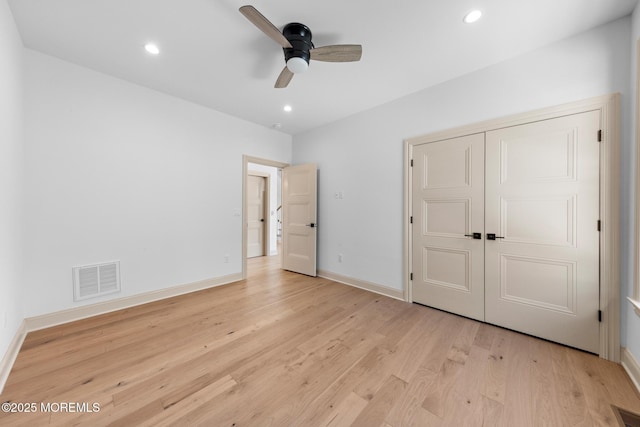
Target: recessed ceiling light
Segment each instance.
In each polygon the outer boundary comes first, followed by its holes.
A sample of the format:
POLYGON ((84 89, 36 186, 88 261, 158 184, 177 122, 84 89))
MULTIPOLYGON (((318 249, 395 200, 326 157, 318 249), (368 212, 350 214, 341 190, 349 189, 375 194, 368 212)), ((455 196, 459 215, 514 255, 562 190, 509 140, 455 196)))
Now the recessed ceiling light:
POLYGON ((152 43, 147 43, 144 47, 147 52, 153 55, 158 55, 160 52, 158 46, 152 43))
POLYGON ((466 23, 473 23, 479 20, 483 13, 479 10, 473 10, 468 13, 464 16, 463 21, 466 23))
POLYGON ((283 108, 285 112, 290 112, 292 111, 292 107, 289 105, 285 105, 284 108, 283 108))

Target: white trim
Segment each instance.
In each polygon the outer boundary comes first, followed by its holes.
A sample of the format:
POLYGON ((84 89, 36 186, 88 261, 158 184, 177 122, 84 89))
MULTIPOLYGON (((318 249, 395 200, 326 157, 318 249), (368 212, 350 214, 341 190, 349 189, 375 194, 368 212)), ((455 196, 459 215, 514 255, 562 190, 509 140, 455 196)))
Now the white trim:
POLYGON ((82 306, 38 316, 28 318, 24 321, 27 332, 30 332, 66 323, 123 309, 181 295, 206 289, 231 283, 241 280, 240 272, 229 275, 220 277, 148 292, 89 305, 82 306))
POLYGON ((403 291, 391 288, 381 285, 350 277, 324 270, 318 269, 317 272, 318 277, 320 277, 354 287, 372 292, 385 296, 400 300, 405 302, 403 291))
POLYGON ((413 156, 413 145, 407 140, 404 145, 404 212, 403 227, 405 240, 405 244, 403 249, 403 253, 405 268, 403 272, 403 297, 406 302, 413 302, 412 289, 412 283, 410 274, 413 270, 412 259, 412 248, 413 244, 410 218, 412 214, 412 202, 411 163, 413 156))
POLYGON ((640 316, 640 301, 638 301, 630 297, 627 297, 628 300, 632 305, 636 314, 639 316, 640 316))
POLYGON ((619 233, 620 185, 619 181, 620 149, 620 94, 616 93, 546 108, 451 129, 411 138, 405 140, 405 185, 404 250, 405 258, 404 291, 407 301, 411 301, 411 252, 412 244, 409 220, 412 211, 411 200, 411 169, 410 164, 414 146, 431 142, 499 129, 589 111, 600 111, 603 140, 601 148, 600 184, 601 194, 600 218, 602 222, 600 245, 600 305, 602 312, 602 321, 600 325, 600 339, 599 356, 614 362, 620 362, 620 323, 619 242, 619 233))
POLYGON ((636 42, 636 69, 635 118, 636 123, 635 130, 635 196, 635 234, 634 245, 635 249, 634 264, 634 272, 633 297, 628 299, 633 303, 635 313, 640 316, 640 224, 640 197, 638 193, 640 189, 640 116, 639 118, 640 110, 640 38, 636 42))
POLYGON ((26 322, 23 320, 19 327, 4 356, 0 362, 0 395, 3 391, 7 380, 23 343, 27 333, 26 322))
POLYGON ((576 114, 588 111, 600 110, 604 107, 610 107, 610 102, 618 102, 620 97, 619 93, 605 95, 556 106, 549 107, 504 117, 435 132, 405 139, 404 143, 412 146, 432 142, 500 129, 568 115, 576 114))
POLYGON ((638 392, 640 393, 640 364, 634 356, 628 349, 623 347, 621 350, 621 364, 629 376, 632 382, 635 386, 638 392))

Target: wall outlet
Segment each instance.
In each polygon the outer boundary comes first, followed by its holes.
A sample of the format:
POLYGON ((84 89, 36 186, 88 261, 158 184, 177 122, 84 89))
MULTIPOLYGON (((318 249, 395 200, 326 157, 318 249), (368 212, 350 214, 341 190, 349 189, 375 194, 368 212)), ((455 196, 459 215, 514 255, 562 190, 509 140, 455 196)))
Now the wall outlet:
POLYGON ((2 328, 5 329, 8 327, 8 316, 6 311, 5 310, 2 314, 2 328))
POLYGON ((341 263, 343 262, 343 254, 338 254, 338 262, 341 263))
POLYGON ((224 260, 225 263, 229 263, 229 256, 230 255, 226 254, 224 260))

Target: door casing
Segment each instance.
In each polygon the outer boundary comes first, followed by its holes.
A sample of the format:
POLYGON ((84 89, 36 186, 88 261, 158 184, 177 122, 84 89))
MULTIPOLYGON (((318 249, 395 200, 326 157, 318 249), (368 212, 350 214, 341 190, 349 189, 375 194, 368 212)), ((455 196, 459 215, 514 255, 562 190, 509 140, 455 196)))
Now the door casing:
POLYGON ((600 145, 600 214, 601 221, 600 256, 600 305, 602 312, 602 321, 600 325, 600 334, 599 357, 620 363, 620 329, 619 236, 619 217, 620 185, 619 181, 620 145, 620 94, 616 93, 497 119, 407 139, 404 142, 404 241, 404 297, 407 302, 412 301, 412 290, 411 273, 413 269, 412 262, 412 240, 410 218, 412 210, 412 193, 411 164, 414 146, 431 142, 499 129, 588 111, 600 111, 603 141, 600 145))

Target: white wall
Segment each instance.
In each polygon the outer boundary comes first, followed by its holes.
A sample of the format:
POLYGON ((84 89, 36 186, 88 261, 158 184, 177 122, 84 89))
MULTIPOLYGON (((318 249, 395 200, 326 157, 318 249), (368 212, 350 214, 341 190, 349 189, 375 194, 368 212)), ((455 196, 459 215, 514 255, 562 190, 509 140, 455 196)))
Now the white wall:
MULTIPOLYGON (((634 272, 634 261, 636 257, 634 247, 634 215, 635 199, 634 195, 638 191, 633 184, 630 184, 622 197, 628 202, 622 206, 629 213, 627 218, 623 218, 629 228, 628 238, 624 241, 621 278, 622 286, 621 293, 623 297, 621 314, 622 318, 621 338, 622 344, 632 353, 636 360, 640 360, 640 319, 626 300, 626 296, 633 296, 634 272)), ((627 157, 623 157, 623 171, 633 171, 635 167, 635 145, 636 123, 638 116, 635 100, 637 77, 637 57, 636 44, 640 36, 640 6, 637 6, 632 16, 632 24, 630 53, 631 59, 631 72, 630 77, 631 87, 629 101, 630 120, 628 122, 628 133, 630 139, 629 150, 625 153, 627 157)), ((634 173, 630 172, 624 177, 633 183, 634 173)), ((635 170, 636 174, 640 172, 635 170)))
POLYGON ((6 1, 2 0, 0 4, 0 360, 3 357, 23 319, 22 269, 23 265, 22 246, 22 223, 23 157, 23 119, 22 70, 22 42, 15 26, 14 20, 6 1))
POLYGON ((29 50, 25 50, 26 192, 25 233, 26 258, 25 285, 30 297, 26 303, 26 317, 49 313, 81 305, 73 302, 71 267, 112 260, 121 260, 122 293, 82 302, 88 304, 241 272, 242 229, 241 219, 243 154, 290 163, 291 143, 290 136, 29 50), (227 253, 231 259, 225 263, 227 253))
MULTIPOLYGON (((293 152, 294 163, 317 162, 319 169, 318 268, 396 289, 402 289, 403 264, 403 140, 410 137, 467 124, 615 92, 622 92, 624 112, 623 153, 629 152, 630 143, 628 129, 630 22, 628 17, 569 39, 439 85, 343 120, 294 137, 293 152), (343 199, 334 199, 334 192, 343 191, 343 199), (343 253, 343 263, 338 262, 338 253, 343 253)), ((629 190, 629 171, 627 165, 623 169, 623 194, 629 190)), ((629 232, 626 212, 621 231, 623 236, 629 232)), ((394 82, 377 82, 382 85, 394 82)))
POLYGON ((276 211, 278 207, 278 168, 252 163, 248 163, 248 170, 265 173, 269 174, 270 178, 269 199, 270 197, 268 210, 269 216, 268 227, 269 225, 269 234, 268 255, 278 255, 277 246, 277 218, 276 211))

